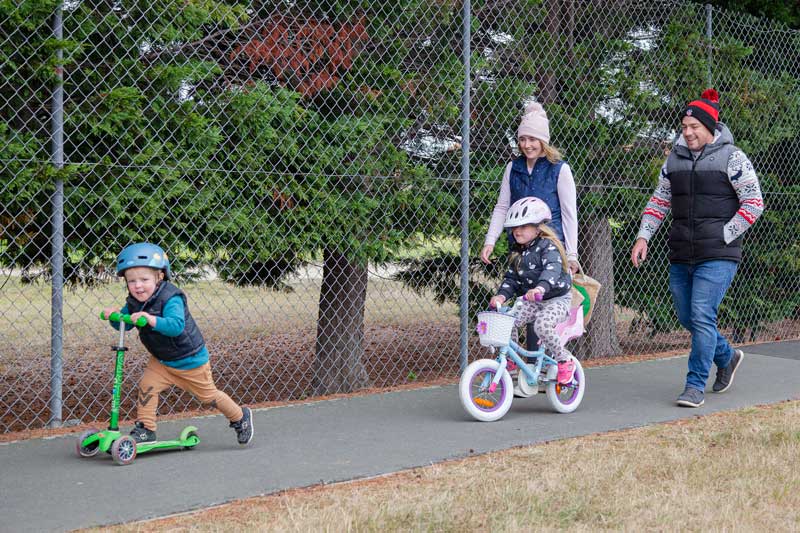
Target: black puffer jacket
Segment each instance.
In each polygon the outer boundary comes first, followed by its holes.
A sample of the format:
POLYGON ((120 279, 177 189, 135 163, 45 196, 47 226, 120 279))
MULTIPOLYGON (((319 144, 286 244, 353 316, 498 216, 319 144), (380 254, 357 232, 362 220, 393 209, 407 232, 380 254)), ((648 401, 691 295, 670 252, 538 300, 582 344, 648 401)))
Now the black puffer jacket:
POLYGON ((724 240, 724 225, 733 218, 740 206, 738 197, 727 174, 728 161, 732 153, 738 150, 728 128, 722 123, 718 123, 719 136, 715 141, 706 145, 696 160, 680 136, 667 160, 667 173, 672 193, 671 204, 673 220, 668 241, 670 252, 669 258, 671 263, 695 264, 716 259, 740 261, 742 256, 742 236, 727 244, 724 240))
POLYGON ((571 290, 571 275, 565 271, 561 255, 556 246, 550 239, 543 237, 537 237, 522 250, 516 269, 513 264, 506 273, 498 291, 498 295, 503 295, 507 300, 513 297, 519 296, 536 287, 541 287, 545 290, 543 300, 566 295, 571 290))

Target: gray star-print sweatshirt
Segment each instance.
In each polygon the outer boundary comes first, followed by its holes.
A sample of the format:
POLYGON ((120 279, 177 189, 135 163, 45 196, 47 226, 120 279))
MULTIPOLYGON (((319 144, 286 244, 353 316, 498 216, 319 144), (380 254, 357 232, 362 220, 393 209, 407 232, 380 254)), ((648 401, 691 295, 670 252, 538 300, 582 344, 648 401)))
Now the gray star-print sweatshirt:
POLYGON ((567 294, 571 288, 571 277, 569 272, 565 272, 561 255, 556 246, 550 239, 540 236, 527 245, 520 253, 519 260, 516 265, 512 264, 505 275, 497 294, 505 296, 507 300, 524 294, 528 291, 538 286, 544 289, 544 300, 567 294))

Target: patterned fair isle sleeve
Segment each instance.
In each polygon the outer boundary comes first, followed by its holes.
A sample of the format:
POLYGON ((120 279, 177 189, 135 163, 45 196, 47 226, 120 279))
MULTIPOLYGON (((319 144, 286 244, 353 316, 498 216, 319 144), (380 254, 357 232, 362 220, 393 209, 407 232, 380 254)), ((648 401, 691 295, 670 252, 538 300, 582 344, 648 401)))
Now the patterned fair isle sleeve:
POLYGON ((667 178, 667 167, 665 161, 661 169, 657 186, 646 206, 643 213, 639 232, 636 238, 643 238, 648 242, 660 227, 671 208, 671 186, 670 182, 667 178))
POLYGON ((729 156, 727 171, 728 177, 738 197, 740 205, 739 209, 733 217, 724 227, 724 241, 728 244, 743 234, 760 216, 765 208, 759 181, 752 164, 748 158, 742 151, 738 150, 729 156))

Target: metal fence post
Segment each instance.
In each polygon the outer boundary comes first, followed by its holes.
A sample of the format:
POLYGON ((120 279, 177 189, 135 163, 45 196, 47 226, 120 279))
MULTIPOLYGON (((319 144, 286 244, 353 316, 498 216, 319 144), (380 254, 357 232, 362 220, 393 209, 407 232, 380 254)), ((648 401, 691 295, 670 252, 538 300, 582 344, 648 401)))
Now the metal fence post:
MULTIPOLYGON (((63 181, 59 176, 55 182, 55 189, 51 200, 52 217, 51 221, 52 239, 51 271, 52 275, 51 304, 51 338, 50 413, 49 427, 59 427, 62 422, 63 322, 63 297, 64 213, 63 206, 64 200, 63 181)), ((56 169, 62 169, 64 161, 63 130, 63 52, 59 47, 56 51, 57 65, 57 80, 53 93, 51 126, 52 130, 51 149, 51 162, 56 169)), ((62 19, 63 11, 60 3, 55 12, 53 27, 54 38, 60 41, 63 37, 62 19)))
POLYGON ((712 62, 713 58, 712 33, 712 13, 713 7, 710 3, 705 5, 706 15, 706 28, 707 50, 707 84, 709 88, 713 85, 712 78, 712 62))
MULTIPOLYGON (((160 234, 193 285, 193 314, 217 320, 214 342, 220 387, 244 404, 305 397, 314 374, 321 286, 350 280, 350 270, 331 277, 319 260, 324 237, 349 257, 371 261, 362 329, 354 322, 327 373, 344 388, 362 382, 364 369, 377 387, 454 378, 478 354, 473 314, 503 276, 483 270, 478 257, 513 149, 520 104, 557 80, 561 104, 548 110, 557 139, 570 139, 568 157, 583 198, 615 220, 613 244, 634 242, 650 185, 642 183, 675 124, 673 103, 686 95, 656 65, 690 68, 693 60, 666 39, 701 30, 698 53, 706 52, 706 84, 717 86, 734 75, 716 71, 716 37, 753 50, 750 57, 732 58, 733 72, 752 80, 754 92, 800 78, 793 46, 800 33, 775 21, 688 0, 667 0, 651 10, 639 0, 577 2, 476 2, 475 75, 472 79, 471 2, 304 2, 291 3, 298 9, 274 10, 260 2, 252 11, 218 10, 225 2, 199 2, 188 19, 180 2, 157 2, 155 9, 128 9, 129 2, 54 1, 45 10, 30 9, 29 2, 6 2, 2 52, 10 64, 0 100, 0 227, 0 433, 106 419, 106 328, 100 323, 72 324, 66 315, 89 316, 98 301, 116 302, 126 291, 114 274, 113 259, 129 234, 160 234), (521 5, 532 19, 558 18, 559 39, 522 35, 517 24, 521 5), (281 312, 244 317, 238 308, 281 308, 281 312), (136 202, 143 182, 152 201, 137 203, 134 219, 127 201, 136 202), (171 37, 166 47, 148 32, 155 24, 171 37), (70 170, 66 168, 66 105, 70 115, 70 170), (275 366, 284 364, 286 380, 273 380, 275 366), (459 227, 441 231, 440 223, 458 219, 459 227), (460 229, 458 253, 447 237, 460 229), (356 185, 369 176, 369 198, 356 185), (614 140, 594 134, 614 130, 614 140), (620 97, 619 83, 633 89, 620 97), (461 60, 461 73, 449 68, 461 60), (162 217, 175 204, 174 217, 162 217)), ((688 347, 689 334, 667 317, 670 295, 663 269, 637 274, 623 253, 612 256, 619 299, 591 328, 610 335, 588 335, 573 348, 578 356, 654 354, 688 347)), ((767 302, 741 303, 756 282, 768 291, 798 292, 800 280, 788 264, 763 276, 739 272, 722 325, 734 340, 800 339, 800 326, 788 310, 767 302)), ((789 99, 748 100, 729 91, 732 123, 738 112, 781 113, 765 137, 744 127, 736 142, 762 141, 754 163, 763 175, 800 176, 800 165, 781 144, 799 128, 789 99)), ((792 247, 798 197, 790 181, 768 180, 762 191, 774 217, 757 223, 747 235, 755 262, 792 247)), ((582 256, 611 250, 599 236, 583 230, 576 245, 582 256)), ((195 408, 190 395, 174 390, 164 396, 169 415, 195 408)), ((330 311, 344 313, 361 309, 361 295, 342 294, 330 311)), ((138 375, 146 363, 146 348, 134 341, 129 375, 138 375)), ((653 265, 668 262, 663 228, 651 250, 653 265)), ((136 410, 136 391, 127 390, 121 408, 126 419, 136 410)), ((501 237, 497 268, 506 261, 501 237)))
POLYGON ((461 238, 460 293, 459 301, 460 307, 460 369, 463 371, 467 364, 468 354, 469 292, 469 200, 470 186, 469 182, 470 144, 470 114, 471 82, 470 59, 471 49, 470 45, 471 33, 471 0, 465 0, 463 7, 463 50, 464 72, 464 90, 462 98, 462 150, 461 173, 461 238))

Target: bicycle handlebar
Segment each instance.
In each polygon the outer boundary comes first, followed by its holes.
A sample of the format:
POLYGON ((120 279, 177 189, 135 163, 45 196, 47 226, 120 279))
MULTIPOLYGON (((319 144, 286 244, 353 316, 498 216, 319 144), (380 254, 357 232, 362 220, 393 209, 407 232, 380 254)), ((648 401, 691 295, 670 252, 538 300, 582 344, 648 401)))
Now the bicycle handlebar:
POLYGON ((101 320, 106 320, 118 322, 123 322, 139 327, 143 327, 147 324, 147 320, 144 316, 140 316, 136 322, 134 323, 131 318, 131 315, 127 314, 123 314, 116 312, 111 313, 109 317, 106 317, 104 312, 101 311, 100 316, 101 320))
MULTIPOLYGON (((506 312, 516 316, 524 301, 531 301, 527 297, 527 293, 521 297, 516 299, 514 305, 509 308, 507 307, 502 307, 502 304, 498 303, 497 306, 497 312, 503 312, 502 309, 506 309, 506 312)), ((543 294, 537 291, 534 296, 534 301, 539 302, 543 301, 543 294)))
MULTIPOLYGON (((543 294, 537 291, 534 295, 534 301, 538 302, 542 301, 543 297, 543 294)), ((522 300, 526 301, 530 301, 527 297, 527 293, 523 295, 522 300)))

